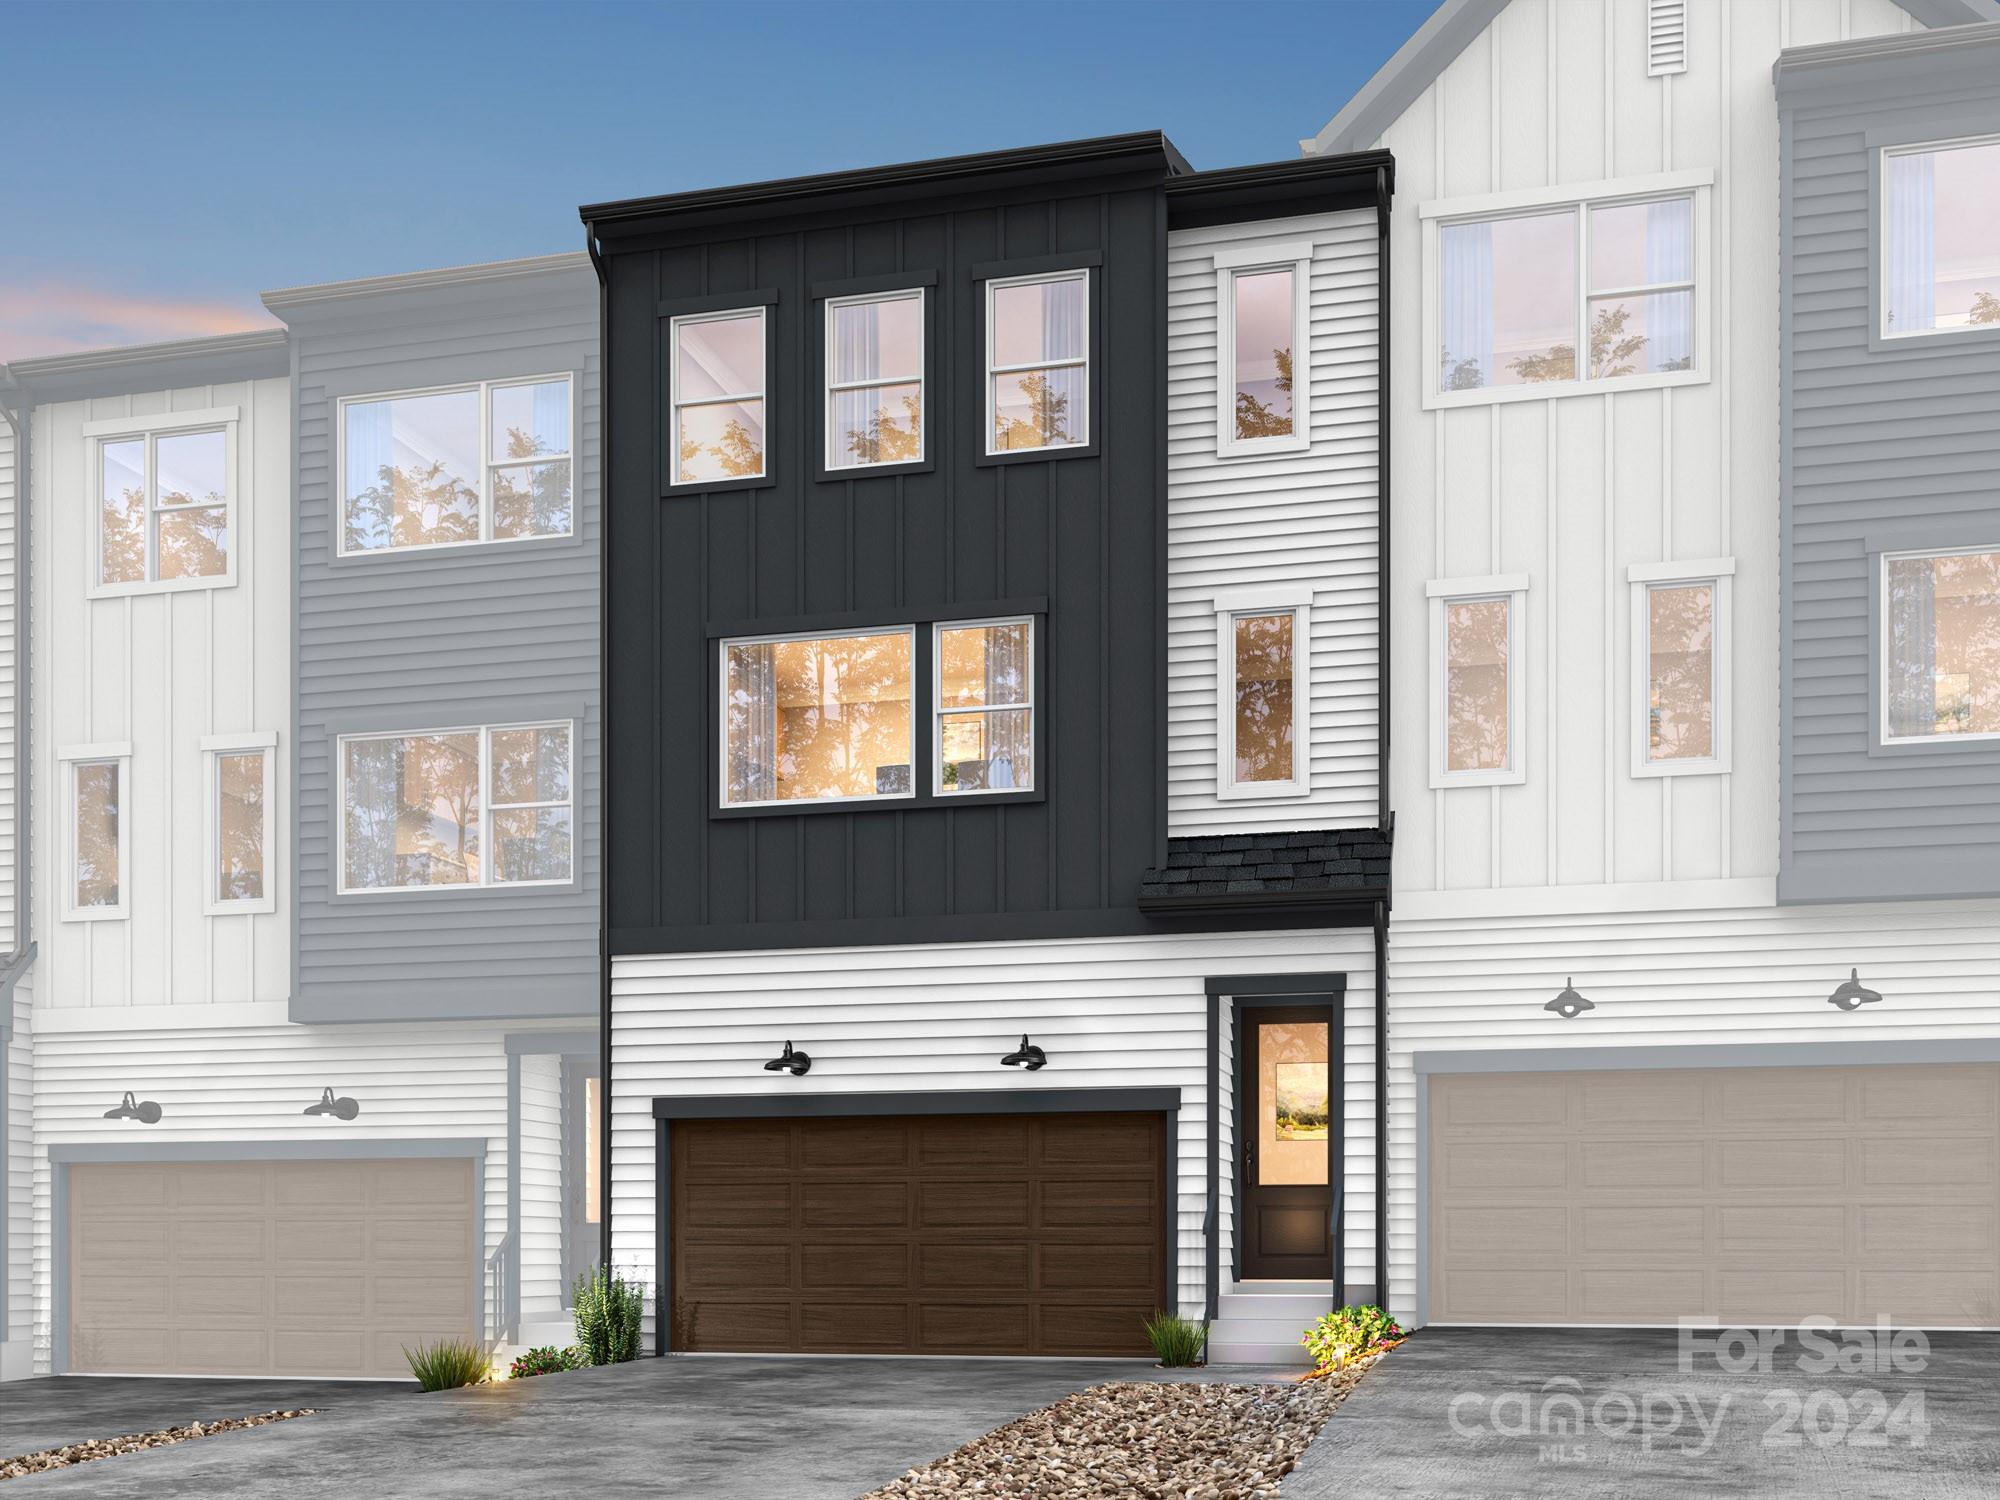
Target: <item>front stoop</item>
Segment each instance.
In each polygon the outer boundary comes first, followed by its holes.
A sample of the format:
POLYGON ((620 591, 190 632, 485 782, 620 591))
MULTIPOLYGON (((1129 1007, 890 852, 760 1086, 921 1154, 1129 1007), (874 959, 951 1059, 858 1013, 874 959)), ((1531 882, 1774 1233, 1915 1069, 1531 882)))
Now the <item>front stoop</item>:
POLYGON ((1307 1329, 1334 1306, 1331 1281, 1252 1281, 1233 1284, 1219 1296, 1218 1315, 1209 1332, 1209 1363, 1214 1364, 1250 1364, 1307 1367, 1312 1361, 1299 1341, 1307 1329))

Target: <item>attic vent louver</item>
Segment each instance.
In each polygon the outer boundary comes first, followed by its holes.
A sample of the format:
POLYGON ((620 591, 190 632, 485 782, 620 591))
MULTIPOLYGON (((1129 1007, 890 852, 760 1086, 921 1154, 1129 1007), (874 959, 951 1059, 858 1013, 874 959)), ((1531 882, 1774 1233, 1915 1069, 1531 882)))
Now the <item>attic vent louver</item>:
POLYGON ((1648 0, 1648 77, 1683 73, 1687 72, 1686 35, 1686 0, 1648 0))

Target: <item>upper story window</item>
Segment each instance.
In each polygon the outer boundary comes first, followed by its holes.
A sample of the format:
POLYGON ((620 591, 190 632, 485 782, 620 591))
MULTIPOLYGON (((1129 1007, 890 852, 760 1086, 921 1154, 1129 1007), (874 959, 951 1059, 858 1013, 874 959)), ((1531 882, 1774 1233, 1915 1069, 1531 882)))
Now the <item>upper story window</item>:
POLYGON ((345 892, 568 883, 573 877, 572 723, 559 722, 396 734, 343 736, 339 742, 341 890, 345 892))
POLYGON ((1309 790, 1310 718, 1309 673, 1311 592, 1308 586, 1250 587, 1222 592, 1216 596, 1218 664, 1217 791, 1224 798, 1300 796, 1309 790))
POLYGON ((206 742, 210 838, 209 887, 205 906, 211 915, 274 910, 269 871, 272 820, 270 793, 275 737, 265 737, 257 744, 222 737, 206 742))
POLYGON ((1019 619, 993 622, 941 624, 935 627, 937 791, 940 795, 1027 790, 1034 785, 1034 659, 1031 620, 1019 619))
POLYGON ((1219 452, 1227 454, 1301 450, 1309 443, 1309 301, 1311 244, 1232 247, 1216 254, 1219 306, 1218 342, 1222 361, 1219 386, 1221 399, 1219 452))
POLYGON ((574 530, 571 379, 563 376, 346 400, 340 402, 342 523, 340 551, 345 555, 572 535, 574 530))
MULTIPOLYGON (((152 419, 132 426, 149 429, 114 432, 96 438, 97 520, 96 594, 127 593, 151 588, 210 587, 231 581, 231 521, 234 498, 234 413, 190 414, 218 419, 193 426, 178 425, 188 418, 152 419)), ((103 422, 92 429, 118 426, 103 422)))
POLYGON ((2000 328, 2000 138, 1889 150, 1883 154, 1883 336, 1904 337, 1983 327, 2000 328))
POLYGON ((64 916, 66 920, 123 919, 128 913, 128 890, 122 874, 129 854, 129 825, 125 796, 130 774, 130 746, 121 745, 89 745, 58 752, 64 770, 66 815, 63 820, 64 916))
POLYGON ((2000 548, 1885 554, 1881 560, 1883 743, 1935 741, 1944 737, 1988 739, 2000 737, 2000 548))
POLYGON ((1715 773, 1729 769, 1729 598, 1733 561, 1725 559, 1708 562, 1633 566, 1627 573, 1633 592, 1632 631, 1636 718, 1633 728, 1633 773, 1642 776, 1715 773))
POLYGON ((1428 586, 1432 610, 1432 786, 1515 784, 1525 780, 1520 670, 1527 580, 1513 575, 1483 579, 1435 581, 1428 586))
POLYGON ((1079 270, 986 281, 986 405, 989 454, 1079 446, 1089 443, 1089 320, 1090 270, 1079 270))
POLYGON ((766 394, 769 308, 758 307, 677 317, 670 322, 670 402, 675 484, 689 485, 760 478, 767 473, 766 394))
POLYGON ((1437 218, 1427 310, 1432 355, 1425 399, 1430 406, 1543 396, 1624 384, 1668 384, 1700 377, 1698 189, 1614 197, 1615 183, 1601 193, 1573 201, 1537 201, 1508 212, 1452 215, 1449 205, 1426 206, 1425 216, 1437 218))
POLYGON ((913 789, 914 629, 904 627, 812 637, 729 641, 723 647, 723 804, 737 807, 788 802, 908 797, 913 789))
POLYGON ((830 299, 826 305, 827 452, 824 465, 830 470, 919 462, 925 458, 924 409, 924 367, 925 291, 921 288, 884 294, 830 299))

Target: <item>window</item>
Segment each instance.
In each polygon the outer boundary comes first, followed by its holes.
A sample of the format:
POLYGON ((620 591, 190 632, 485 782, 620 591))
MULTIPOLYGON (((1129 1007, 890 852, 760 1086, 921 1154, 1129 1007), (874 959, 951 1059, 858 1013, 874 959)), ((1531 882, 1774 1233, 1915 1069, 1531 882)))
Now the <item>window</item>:
POLYGON ((986 314, 988 454, 996 454, 1084 445, 1089 442, 1089 270, 987 281, 986 314))
POLYGON ((675 484, 690 485, 760 478, 766 475, 766 308, 761 307, 680 317, 671 320, 670 392, 675 484))
POLYGON ((565 376, 342 401, 340 405, 343 509, 340 551, 344 555, 572 535, 574 530, 571 379, 565 376))
POLYGON ((235 741, 206 741, 210 840, 209 883, 206 905, 210 915, 274 910, 270 884, 272 752, 275 736, 258 743, 235 741))
POLYGON ((562 722, 399 734, 350 736, 340 739, 342 891, 382 891, 570 882, 573 869, 572 724, 562 722))
POLYGON ((1218 668, 1217 792, 1223 798, 1300 796, 1309 790, 1310 749, 1308 684, 1310 587, 1295 587, 1255 587, 1221 592, 1216 596, 1218 668))
POLYGON ((1435 227, 1435 278, 1426 310, 1434 330, 1430 401, 1491 399, 1473 393, 1511 390, 1514 396, 1543 395, 1616 381, 1666 382, 1693 377, 1697 367, 1697 191, 1611 197, 1529 205, 1515 212, 1446 218, 1435 227), (1579 328, 1588 331, 1579 356, 1579 328))
POLYGON ((1985 327, 2000 330, 2000 179, 2000 138, 1887 151, 1883 158, 1883 334, 1897 337, 1985 327))
POLYGON ((1882 560, 1882 739, 1886 743, 1935 741, 1944 737, 1989 739, 2000 736, 2000 548, 1885 554, 1882 560))
POLYGON ((233 412, 225 419, 195 427, 165 427, 100 437, 97 442, 97 592, 131 592, 138 588, 210 586, 231 581, 233 412))
POLYGON ((1019 619, 1008 621, 940 624, 935 627, 937 791, 940 795, 1029 790, 1034 784, 1034 673, 1032 621, 1019 619))
POLYGON ((1525 577, 1515 575, 1477 580, 1447 580, 1430 583, 1432 614, 1432 786, 1514 784, 1525 780, 1520 687, 1520 651, 1527 584, 1525 577))
POLYGON ((1639 776, 1710 774, 1728 770, 1729 640, 1729 605, 1733 560, 1634 566, 1627 571, 1633 597, 1632 630, 1635 719, 1633 726, 1633 774, 1639 776))
POLYGON ((124 794, 129 782, 130 747, 125 745, 92 745, 59 751, 67 785, 67 817, 64 822, 64 903, 66 920, 95 920, 124 918, 128 913, 128 896, 123 874, 129 855, 129 823, 124 794))
POLYGON ((1306 314, 1310 281, 1311 244, 1305 243, 1235 247, 1218 252, 1219 344, 1222 356, 1219 452, 1226 454, 1302 450, 1309 441, 1309 324, 1306 314))
POLYGON ((882 295, 831 299, 826 304, 827 448, 825 463, 829 470, 920 462, 925 458, 923 415, 925 292, 921 288, 882 295))
POLYGON ((913 790, 914 629, 906 627, 812 637, 731 640, 722 648, 723 804, 730 807, 910 796, 913 790))

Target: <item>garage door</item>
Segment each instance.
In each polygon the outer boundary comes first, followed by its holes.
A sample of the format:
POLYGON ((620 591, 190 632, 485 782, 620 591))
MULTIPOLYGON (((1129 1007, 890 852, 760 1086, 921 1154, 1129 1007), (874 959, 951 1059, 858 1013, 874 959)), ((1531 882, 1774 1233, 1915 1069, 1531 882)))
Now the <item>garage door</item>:
POLYGON ((471 1159, 78 1164, 69 1168, 69 1369, 81 1373, 290 1374, 409 1378, 401 1348, 438 1337, 475 1334, 473 1179, 471 1159))
POLYGON ((1671 1324, 1683 1315, 1739 1324, 1789 1324, 1809 1315, 1925 1326, 1992 1326, 2000 1322, 2000 1065, 1879 1066, 1431 1076, 1430 1087, 1429 1212, 1430 1316, 1434 1322, 1671 1324))
POLYGON ((690 1350, 1057 1355, 1146 1353, 1141 1319, 1165 1304, 1164 1117, 1143 1113, 676 1122, 671 1126, 674 1344, 690 1350))

